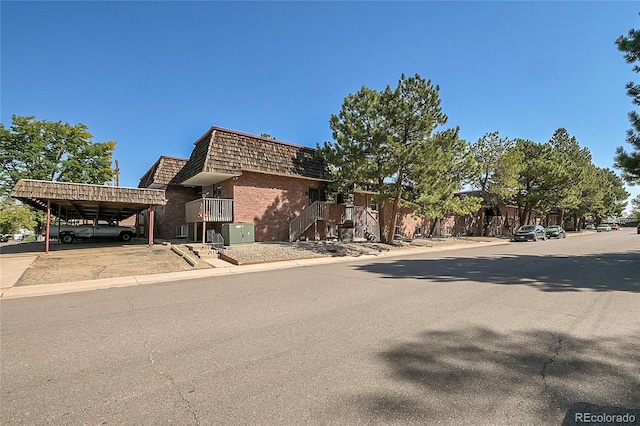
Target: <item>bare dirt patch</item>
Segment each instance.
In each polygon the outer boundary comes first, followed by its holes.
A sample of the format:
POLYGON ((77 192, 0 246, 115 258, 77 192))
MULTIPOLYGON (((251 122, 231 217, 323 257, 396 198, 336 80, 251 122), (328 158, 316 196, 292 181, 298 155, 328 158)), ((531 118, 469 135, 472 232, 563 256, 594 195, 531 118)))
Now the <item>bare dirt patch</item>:
MULTIPOLYGON (((48 254, 40 254, 14 285, 21 286, 80 281, 119 277, 184 271, 207 268, 212 268, 209 264, 199 259, 194 259, 198 262, 192 267, 188 262, 165 245, 134 245, 98 246, 75 244, 68 248, 52 251, 48 254)), ((183 253, 189 250, 183 249, 183 253)))

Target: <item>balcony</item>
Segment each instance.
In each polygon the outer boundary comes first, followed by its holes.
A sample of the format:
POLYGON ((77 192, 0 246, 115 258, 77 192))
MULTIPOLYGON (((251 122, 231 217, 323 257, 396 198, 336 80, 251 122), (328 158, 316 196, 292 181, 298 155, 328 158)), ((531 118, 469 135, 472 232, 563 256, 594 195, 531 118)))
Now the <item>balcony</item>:
POLYGON ((207 198, 202 198, 184 204, 186 209, 185 214, 187 223, 204 222, 233 222, 233 199, 207 198))

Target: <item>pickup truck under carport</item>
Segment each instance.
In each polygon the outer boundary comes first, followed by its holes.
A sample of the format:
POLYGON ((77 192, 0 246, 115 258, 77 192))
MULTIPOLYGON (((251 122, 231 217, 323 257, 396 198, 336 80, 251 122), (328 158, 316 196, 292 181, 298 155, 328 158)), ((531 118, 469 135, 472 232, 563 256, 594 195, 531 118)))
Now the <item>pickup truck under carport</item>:
POLYGON ((93 224, 79 225, 75 226, 65 225, 58 226, 54 225, 50 227, 50 238, 57 238, 63 243, 71 243, 75 240, 92 239, 118 239, 125 242, 129 241, 135 236, 136 232, 134 227, 120 226, 108 224, 95 223, 93 224))

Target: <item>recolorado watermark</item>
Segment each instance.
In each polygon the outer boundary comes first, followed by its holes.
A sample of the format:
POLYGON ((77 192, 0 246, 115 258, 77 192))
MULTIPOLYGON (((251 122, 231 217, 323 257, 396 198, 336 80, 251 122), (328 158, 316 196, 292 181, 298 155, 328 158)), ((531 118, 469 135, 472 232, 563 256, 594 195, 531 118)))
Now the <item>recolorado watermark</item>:
POLYGON ((585 412, 574 412, 574 423, 592 423, 601 425, 604 424, 620 425, 629 424, 635 424, 636 420, 636 415, 632 413, 628 413, 622 414, 618 413, 614 414, 585 412))

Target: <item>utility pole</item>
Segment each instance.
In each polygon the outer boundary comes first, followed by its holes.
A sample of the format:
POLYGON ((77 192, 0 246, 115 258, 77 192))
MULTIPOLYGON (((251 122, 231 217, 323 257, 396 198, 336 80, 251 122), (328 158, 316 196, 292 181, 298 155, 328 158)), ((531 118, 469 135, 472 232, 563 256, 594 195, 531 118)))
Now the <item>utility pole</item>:
POLYGON ((120 171, 118 161, 116 158, 115 163, 114 176, 115 182, 115 186, 118 187, 119 185, 119 179, 120 171))

